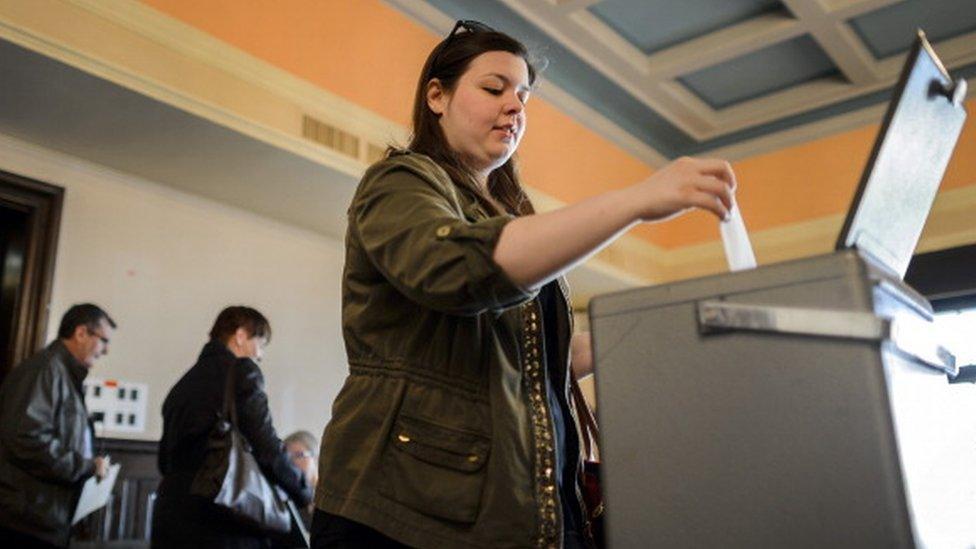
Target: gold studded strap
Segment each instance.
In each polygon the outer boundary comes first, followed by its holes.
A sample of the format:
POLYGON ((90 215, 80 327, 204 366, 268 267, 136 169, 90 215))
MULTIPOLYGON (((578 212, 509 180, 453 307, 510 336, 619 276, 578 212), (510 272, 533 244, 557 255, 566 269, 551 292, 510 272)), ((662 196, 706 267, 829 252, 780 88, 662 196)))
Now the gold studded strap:
POLYGON ((534 458, 534 483, 540 520, 540 526, 536 541, 536 547, 560 547, 560 529, 558 523, 559 514, 556 508, 559 504, 556 489, 554 450, 555 443, 547 401, 546 382, 542 350, 541 312, 538 300, 533 299, 522 306, 524 380, 529 397, 533 431, 534 458))

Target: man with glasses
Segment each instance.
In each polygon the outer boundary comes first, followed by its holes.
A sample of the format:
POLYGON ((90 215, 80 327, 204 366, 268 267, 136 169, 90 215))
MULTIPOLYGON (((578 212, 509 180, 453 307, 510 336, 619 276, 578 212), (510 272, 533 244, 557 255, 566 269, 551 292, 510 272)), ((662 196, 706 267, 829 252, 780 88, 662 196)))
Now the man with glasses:
POLYGON ((13 369, 0 387, 0 547, 67 547, 76 502, 84 481, 93 475, 103 478, 108 470, 107 458, 94 456, 93 435, 84 400, 83 382, 97 359, 107 354, 115 323, 99 306, 81 303, 72 307, 63 315, 58 332, 58 339, 13 369))

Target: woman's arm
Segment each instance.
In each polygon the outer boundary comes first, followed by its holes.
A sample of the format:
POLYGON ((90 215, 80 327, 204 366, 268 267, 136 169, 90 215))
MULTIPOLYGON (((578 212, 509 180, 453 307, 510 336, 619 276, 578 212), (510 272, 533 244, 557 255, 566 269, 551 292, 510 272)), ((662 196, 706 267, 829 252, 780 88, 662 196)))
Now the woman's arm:
POLYGON ((302 472, 292 464, 284 445, 273 426, 264 385, 264 379, 259 367, 249 359, 240 359, 229 367, 235 368, 236 382, 236 401, 238 417, 238 428, 251 446, 253 456, 263 471, 269 475, 271 481, 281 486, 299 506, 305 506, 312 500, 314 487, 308 484, 302 472))
POLYGON ((574 377, 578 380, 583 378, 592 374, 594 365, 593 362, 590 331, 575 333, 571 339, 571 367, 574 377))
POLYGON ((396 157, 371 170, 359 187, 351 205, 349 223, 350 245, 361 249, 366 258, 356 259, 354 265, 369 263, 404 296, 427 308, 454 315, 477 315, 489 310, 502 310, 532 297, 531 292, 513 283, 492 256, 502 229, 511 221, 507 215, 473 221, 464 217, 457 190, 449 178, 430 175, 438 169, 433 161, 396 157))
POLYGON ((492 257, 511 280, 522 288, 533 289, 560 275, 607 245, 636 223, 668 219, 694 207, 710 211, 723 220, 727 216, 736 182, 730 164, 722 160, 681 158, 664 167, 645 180, 622 190, 612 191, 551 212, 517 218, 504 226, 492 257))

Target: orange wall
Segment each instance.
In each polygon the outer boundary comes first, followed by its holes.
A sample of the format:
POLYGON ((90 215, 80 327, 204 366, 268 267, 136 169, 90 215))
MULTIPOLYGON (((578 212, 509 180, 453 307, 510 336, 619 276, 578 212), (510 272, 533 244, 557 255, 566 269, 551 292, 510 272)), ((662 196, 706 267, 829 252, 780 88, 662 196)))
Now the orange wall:
MULTIPOLYGON (((748 228, 752 231, 813 219, 846 211, 869 153, 876 131, 876 126, 870 126, 738 161, 733 163, 738 182, 737 199, 748 228)), ((704 215, 697 212, 660 227, 663 239, 673 246, 680 246, 718 238, 717 224, 703 223, 704 215)))
POLYGON ((410 121, 410 96, 426 54, 438 42, 435 36, 377 0, 185 0, 141 0, 158 10, 212 35, 252 55, 403 125, 410 121))
MULTIPOLYGON (((146 4, 287 71, 405 126, 409 125, 411 102, 418 75, 428 53, 439 38, 394 9, 376 0, 207 0, 141 0, 146 4)), ((519 152, 524 179, 543 192, 569 202, 595 194, 600 190, 623 186, 651 174, 649 167, 538 98, 534 98, 528 105, 529 128, 519 152)))
MULTIPOLYGON (((846 212, 849 206, 878 131, 879 123, 733 162, 739 185, 736 195, 749 230, 761 230, 846 212)), ((704 213, 697 212, 655 227, 651 235, 654 241, 669 247, 678 247, 719 238, 717 226, 704 213)), ((976 123, 967 121, 941 186, 945 190, 976 184, 976 123)), ((976 99, 966 102, 967 112, 976 117, 976 99)))
MULTIPOLYGON (((439 38, 388 5, 373 0, 141 0, 156 9, 402 125, 407 126, 415 80, 427 54, 439 38)), ((749 230, 759 230, 840 213, 847 209, 878 127, 874 125, 734 162, 740 184, 738 198, 749 230)), ((519 153, 525 182, 567 203, 638 181, 653 172, 649 167, 537 97, 528 104, 529 127, 519 153)), ((718 239, 717 223, 705 213, 697 212, 663 224, 637 227, 635 234, 661 246, 672 248, 718 239)), ((976 183, 976 130, 971 122, 965 131, 942 188, 952 188, 976 183)), ((968 108, 973 113, 976 101, 969 101, 968 108)))

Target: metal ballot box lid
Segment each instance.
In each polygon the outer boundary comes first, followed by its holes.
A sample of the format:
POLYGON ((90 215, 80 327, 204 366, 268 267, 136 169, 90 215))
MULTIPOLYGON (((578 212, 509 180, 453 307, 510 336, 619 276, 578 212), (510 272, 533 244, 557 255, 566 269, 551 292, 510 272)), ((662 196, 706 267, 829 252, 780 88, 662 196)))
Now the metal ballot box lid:
POLYGON ((961 106, 965 83, 952 83, 922 36, 912 51, 833 254, 597 297, 590 302, 608 544, 612 547, 840 547, 973 546, 976 537, 976 418, 976 387, 948 384, 956 368, 952 355, 938 345, 927 301, 901 282, 966 114, 961 106))
POLYGON ((907 269, 966 118, 966 112, 963 107, 967 86, 965 80, 953 81, 925 38, 924 33, 920 32, 909 54, 856 192, 836 245, 837 250, 855 247, 871 254, 880 263, 902 278, 907 269))

